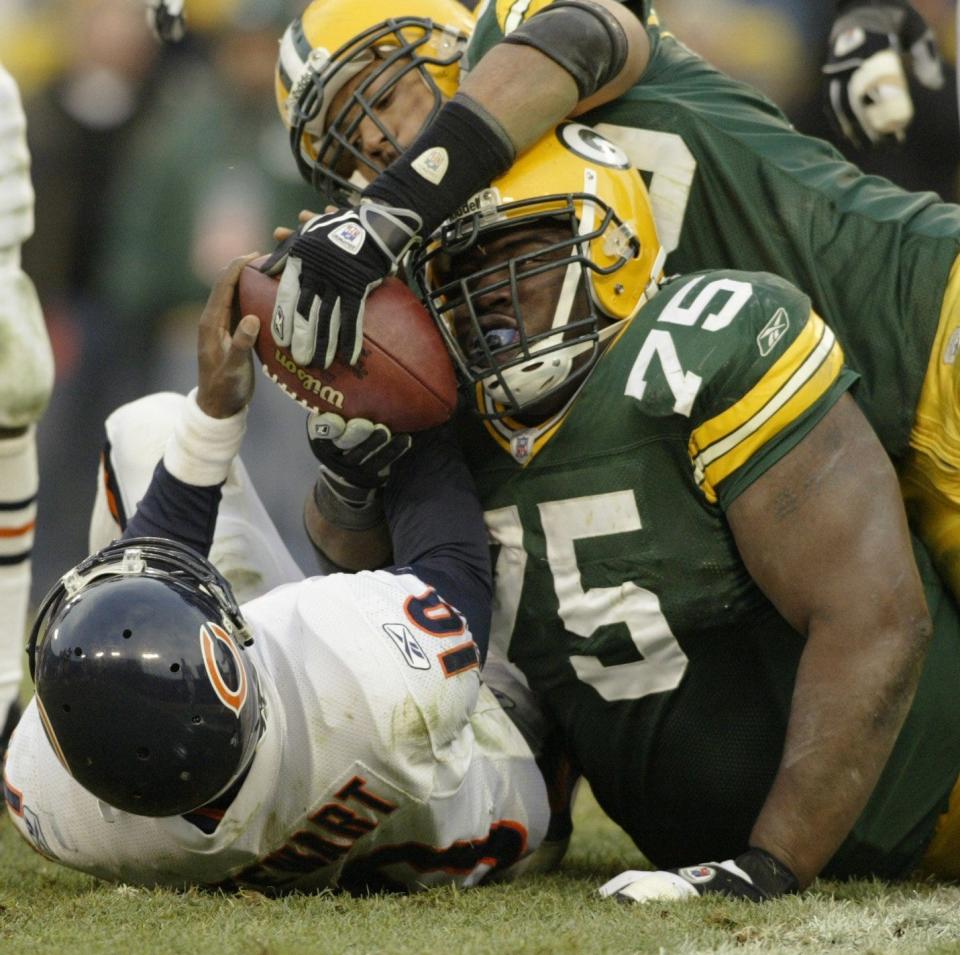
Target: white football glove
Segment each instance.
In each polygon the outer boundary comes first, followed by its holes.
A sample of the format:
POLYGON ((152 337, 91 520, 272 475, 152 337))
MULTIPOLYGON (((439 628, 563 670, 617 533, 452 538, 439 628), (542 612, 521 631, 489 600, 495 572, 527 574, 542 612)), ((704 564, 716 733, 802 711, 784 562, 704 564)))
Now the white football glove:
POLYGON ((271 325, 274 342, 283 347, 289 347, 294 361, 301 365, 329 367, 337 353, 351 366, 358 360, 362 345, 364 308, 368 295, 396 270, 399 261, 417 239, 422 222, 415 212, 364 200, 357 209, 342 209, 313 217, 284 242, 264 267, 271 275, 282 269, 271 325))
POLYGON ((146 0, 146 11, 148 24, 155 37, 164 42, 179 42, 185 34, 185 25, 184 0, 146 0))
POLYGON ((822 69, 827 78, 828 112, 845 138, 858 148, 893 138, 901 142, 915 113, 902 60, 904 54, 909 54, 913 74, 922 85, 930 89, 940 89, 944 81, 943 70, 932 32, 920 15, 906 0, 842 0, 838 5, 838 16, 831 30, 829 56, 822 69))
POLYGON ((646 871, 627 870, 606 883, 599 890, 602 897, 611 897, 623 902, 667 901, 697 898, 704 895, 715 894, 755 901, 763 901, 798 889, 798 883, 792 872, 770 854, 760 849, 751 849, 732 860, 714 862, 672 870, 646 871))

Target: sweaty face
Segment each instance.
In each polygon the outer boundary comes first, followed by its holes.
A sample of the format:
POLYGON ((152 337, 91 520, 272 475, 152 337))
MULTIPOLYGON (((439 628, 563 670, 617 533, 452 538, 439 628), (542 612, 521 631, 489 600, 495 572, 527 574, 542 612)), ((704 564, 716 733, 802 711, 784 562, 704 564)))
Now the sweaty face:
MULTIPOLYGON (((455 338, 471 366, 482 367, 490 361, 502 364, 521 355, 527 343, 549 334, 566 283, 575 285, 566 292, 574 297, 571 303, 563 302, 571 321, 583 317, 588 309, 578 266, 575 278, 567 279, 567 267, 576 251, 569 247, 570 227, 549 223, 481 236, 476 244, 463 253, 447 256, 438 265, 438 276, 444 285, 456 283, 446 294, 451 307, 448 315, 455 338)), ((576 332, 575 328, 565 332, 565 338, 576 332)))
POLYGON ((340 144, 340 149, 334 148, 330 157, 320 157, 320 161, 329 163, 338 174, 347 177, 356 172, 369 181, 401 154, 414 140, 439 104, 440 95, 421 66, 416 65, 408 56, 391 56, 390 51, 380 51, 373 62, 345 84, 333 99, 328 114, 331 125, 329 130, 340 144))

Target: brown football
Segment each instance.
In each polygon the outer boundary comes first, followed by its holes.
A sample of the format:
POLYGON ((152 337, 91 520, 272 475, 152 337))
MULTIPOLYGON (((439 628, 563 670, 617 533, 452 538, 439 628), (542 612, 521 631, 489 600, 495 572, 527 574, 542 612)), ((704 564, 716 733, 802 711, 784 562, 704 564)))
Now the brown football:
POLYGON ((245 267, 240 277, 234 311, 235 323, 241 315, 256 314, 261 322, 256 351, 264 372, 287 394, 309 411, 334 412, 346 419, 361 417, 389 426, 394 432, 413 432, 441 424, 451 416, 458 400, 454 369, 441 336, 424 306, 410 289, 398 279, 388 278, 368 296, 364 313, 363 342, 360 357, 352 367, 337 358, 328 369, 298 366, 287 348, 276 345, 269 329, 279 280, 259 271, 260 260, 245 267))

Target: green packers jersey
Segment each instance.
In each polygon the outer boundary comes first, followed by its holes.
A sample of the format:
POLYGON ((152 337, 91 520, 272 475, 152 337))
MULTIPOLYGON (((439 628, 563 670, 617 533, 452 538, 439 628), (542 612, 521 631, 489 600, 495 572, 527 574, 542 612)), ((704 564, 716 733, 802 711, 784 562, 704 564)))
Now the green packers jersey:
MULTIPOLYGON (((817 311, 837 333, 850 366, 863 375, 855 394, 888 451, 896 457, 905 451, 936 330, 949 269, 960 250, 960 209, 928 193, 906 193, 883 179, 863 175, 826 142, 797 133, 777 108, 754 89, 717 71, 661 29, 648 2, 630 8, 646 14, 652 59, 641 82, 616 100, 579 118, 622 148, 647 180, 660 238, 668 252, 667 269, 680 272, 719 267, 769 271, 789 279, 810 296, 817 311)), ((467 57, 472 65, 498 40, 551 0, 491 0, 479 20, 467 57)))
MULTIPOLYGON (((725 858, 741 851, 778 767, 801 640, 758 589, 740 558, 724 510, 813 428, 855 380, 830 329, 811 311, 809 299, 781 279, 765 274, 718 271, 685 276, 667 284, 614 341, 565 413, 536 429, 508 421, 463 420, 463 443, 479 487, 495 551, 496 580, 493 641, 522 671, 565 737, 605 811, 634 837, 641 849, 659 865, 688 864, 700 857, 725 858)), ((924 677, 929 691, 916 706, 878 791, 855 832, 833 863, 833 871, 901 871, 918 853, 960 769, 960 708, 954 704, 960 672, 960 627, 951 602, 932 592, 947 615, 924 677)))

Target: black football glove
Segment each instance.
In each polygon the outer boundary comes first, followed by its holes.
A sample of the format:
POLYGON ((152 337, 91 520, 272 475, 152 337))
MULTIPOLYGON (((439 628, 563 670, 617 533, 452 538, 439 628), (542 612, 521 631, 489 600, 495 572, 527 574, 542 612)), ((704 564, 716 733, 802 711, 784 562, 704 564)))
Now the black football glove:
POLYGON ((275 274, 283 267, 272 324, 274 341, 290 348, 294 360, 301 365, 321 364, 328 368, 338 352, 349 365, 358 359, 361 347, 364 303, 368 294, 396 269, 400 259, 420 237, 429 235, 447 216, 510 167, 515 155, 512 143, 495 118, 459 91, 400 157, 363 190, 360 206, 317 216, 295 233, 287 251, 274 255, 275 274))
POLYGON ((759 902, 798 890, 798 882, 792 872, 775 858, 764 850, 752 848, 735 859, 661 871, 626 871, 603 885, 599 890, 602 897, 611 897, 623 902, 640 902, 691 899, 710 894, 716 894, 759 902))
POLYGON ((944 81, 943 70, 932 32, 920 15, 906 0, 842 0, 838 4, 838 14, 830 34, 828 58, 822 69, 826 77, 827 112, 842 134, 857 148, 892 140, 902 140, 914 113, 908 82, 902 64, 902 56, 909 53, 913 75, 928 89, 940 89, 944 81))
POLYGON ((184 0, 146 0, 148 25, 155 37, 163 42, 179 42, 185 34, 184 0))
POLYGON ((382 205, 374 202, 363 202, 356 210, 344 209, 316 216, 303 225, 295 234, 281 257, 272 259, 270 265, 271 275, 283 267, 271 324, 274 341, 280 346, 289 347, 294 361, 303 366, 319 365, 328 368, 338 352, 349 365, 355 363, 361 350, 365 301, 370 292, 395 271, 399 260, 416 240, 421 226, 420 216, 410 210, 382 205))
POLYGON ((322 512, 329 513, 332 505, 342 519, 344 507, 357 512, 376 504, 378 492, 387 479, 391 468, 410 447, 412 438, 409 434, 392 435, 388 427, 360 418, 346 420, 334 413, 310 414, 307 420, 307 432, 311 450, 320 463, 316 500, 322 512))

